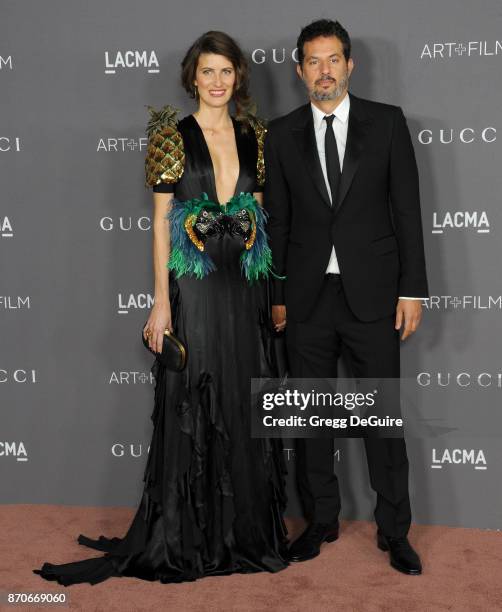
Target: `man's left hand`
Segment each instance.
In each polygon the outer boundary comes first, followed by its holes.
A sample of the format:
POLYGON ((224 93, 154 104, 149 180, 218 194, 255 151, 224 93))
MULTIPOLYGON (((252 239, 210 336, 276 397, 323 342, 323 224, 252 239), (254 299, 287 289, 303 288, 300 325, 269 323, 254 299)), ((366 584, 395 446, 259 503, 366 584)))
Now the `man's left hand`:
POLYGON ((420 323, 422 314, 422 304, 421 300, 399 299, 396 310, 395 329, 400 330, 404 322, 404 330, 401 336, 401 340, 403 341, 410 335, 416 331, 420 323))

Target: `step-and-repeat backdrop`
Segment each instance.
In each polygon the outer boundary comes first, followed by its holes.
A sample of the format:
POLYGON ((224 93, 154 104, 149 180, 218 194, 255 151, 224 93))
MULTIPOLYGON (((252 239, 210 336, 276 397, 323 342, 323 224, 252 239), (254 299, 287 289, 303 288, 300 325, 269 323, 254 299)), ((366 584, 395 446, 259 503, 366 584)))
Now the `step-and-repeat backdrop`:
MULTIPOLYGON (((502 452, 498 430, 475 426, 502 408, 501 313, 501 126, 502 6, 498 0, 487 0, 476 7, 469 1, 342 0, 229 2, 220 0, 171 2, 157 0, 72 3, 24 0, 2 3, 0 23, 0 395, 0 502, 135 506, 139 499, 150 437, 153 402, 152 356, 142 347, 139 332, 151 309, 153 296, 151 248, 152 194, 144 187, 147 105, 174 104, 185 115, 196 108, 179 86, 179 64, 188 46, 205 30, 221 29, 236 37, 248 55, 252 71, 252 90, 262 116, 269 120, 305 103, 305 90, 295 75, 296 39, 301 27, 320 16, 339 20, 352 36, 355 67, 349 87, 358 96, 403 106, 419 164, 422 208, 431 298, 426 302, 421 329, 402 345, 402 375, 416 380, 425 401, 435 402, 439 419, 444 409, 467 408, 474 427, 437 436, 409 438, 410 483, 415 522, 499 529, 501 525, 502 452)), ((334 441, 333 465, 341 481, 344 518, 372 518, 374 501, 361 439, 334 441)), ((290 473, 290 516, 300 512, 293 484, 294 453, 289 442, 285 451, 290 473)))

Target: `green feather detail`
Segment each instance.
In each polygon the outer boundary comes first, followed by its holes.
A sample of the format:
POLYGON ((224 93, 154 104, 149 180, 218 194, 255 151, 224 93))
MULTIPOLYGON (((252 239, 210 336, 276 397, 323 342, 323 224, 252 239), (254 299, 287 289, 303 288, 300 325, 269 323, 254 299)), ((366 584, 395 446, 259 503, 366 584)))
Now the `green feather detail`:
POLYGON ((203 193, 201 198, 195 198, 184 202, 175 200, 168 216, 171 223, 171 241, 172 245, 168 267, 176 273, 176 277, 186 274, 202 278, 215 269, 214 264, 205 252, 198 251, 187 235, 184 225, 185 219, 190 215, 198 216, 199 212, 204 209, 217 212, 221 211, 230 216, 243 209, 247 209, 253 222, 256 226, 256 234, 252 246, 242 252, 239 258, 241 269, 247 280, 251 282, 256 281, 261 277, 267 278, 269 274, 273 272, 272 254, 267 239, 265 228, 266 212, 258 203, 252 194, 248 192, 242 192, 232 198, 223 206, 209 200, 207 193, 203 193))

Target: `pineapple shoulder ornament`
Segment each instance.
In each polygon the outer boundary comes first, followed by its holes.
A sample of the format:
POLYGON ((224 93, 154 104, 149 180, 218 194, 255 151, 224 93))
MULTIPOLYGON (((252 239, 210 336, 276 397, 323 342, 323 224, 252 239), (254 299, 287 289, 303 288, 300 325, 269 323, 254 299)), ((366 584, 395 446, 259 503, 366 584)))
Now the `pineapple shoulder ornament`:
MULTIPOLYGON (((249 282, 275 274, 272 269, 272 257, 265 230, 266 212, 250 192, 241 192, 222 205, 209 199, 208 193, 204 192, 189 200, 173 199, 170 212, 166 216, 170 222, 171 249, 168 266, 178 278, 183 275, 192 275, 200 279, 217 268, 205 249, 205 242, 211 236, 227 232, 242 236, 244 248, 240 256, 241 271, 249 282)), ((146 186, 152 187, 161 183, 177 183, 183 175, 185 167, 185 154, 182 135, 178 128, 177 109, 167 104, 158 112, 149 106, 150 118, 147 126, 148 144, 145 163, 146 186)), ((264 183, 264 168, 263 149, 266 127, 263 120, 251 115, 248 122, 255 133, 258 151, 256 168, 257 182, 261 187, 264 183)))
POLYGON ((182 137, 177 127, 177 109, 169 105, 165 105, 160 111, 156 111, 152 106, 148 106, 150 117, 146 130, 148 141, 145 163, 146 187, 152 187, 161 183, 175 183, 181 178, 184 168, 185 156, 182 137))

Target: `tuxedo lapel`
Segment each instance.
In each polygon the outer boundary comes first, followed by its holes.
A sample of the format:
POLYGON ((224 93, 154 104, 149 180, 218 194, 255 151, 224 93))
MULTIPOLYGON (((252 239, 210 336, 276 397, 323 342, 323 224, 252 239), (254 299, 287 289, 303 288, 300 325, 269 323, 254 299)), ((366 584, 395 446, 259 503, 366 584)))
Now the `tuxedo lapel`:
POLYGON ((364 148, 369 127, 371 120, 364 111, 364 107, 360 99, 349 92, 350 100, 350 107, 348 121, 347 139, 343 162, 343 170, 341 176, 337 206, 335 212, 338 213, 344 201, 358 167, 361 155, 364 148))
POLYGON ((331 208, 331 204, 328 192, 325 183, 319 158, 315 136, 312 111, 309 103, 303 107, 299 122, 292 129, 294 137, 302 157, 314 183, 325 204, 331 208))
POLYGON ((358 98, 349 92, 350 100, 350 108, 348 121, 347 140, 343 163, 343 170, 341 175, 338 201, 336 207, 332 207, 326 186, 318 153, 314 129, 312 110, 309 103, 302 107, 299 118, 292 130, 296 143, 305 162, 306 167, 316 187, 324 202, 336 214, 340 210, 357 170, 371 121, 371 117, 366 113, 363 102, 358 98))

